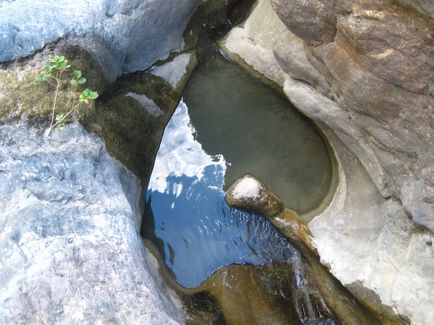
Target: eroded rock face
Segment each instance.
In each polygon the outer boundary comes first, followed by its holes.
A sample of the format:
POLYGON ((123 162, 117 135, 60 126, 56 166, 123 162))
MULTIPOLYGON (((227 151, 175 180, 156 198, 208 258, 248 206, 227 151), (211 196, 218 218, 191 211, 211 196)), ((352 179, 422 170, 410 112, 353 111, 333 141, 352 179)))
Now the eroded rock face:
MULTIPOLYGON (((329 320, 321 319, 326 323, 336 318, 344 324, 371 324, 384 323, 405 324, 402 320, 387 310, 378 312, 378 306, 382 303, 377 301, 368 306, 372 309, 368 310, 355 299, 326 269, 319 261, 316 248, 312 240, 310 230, 304 224, 296 212, 283 207, 278 197, 268 190, 260 180, 250 175, 246 175, 235 182, 226 193, 226 201, 230 206, 263 214, 283 234, 296 246, 298 250, 291 259, 290 264, 286 266, 287 272, 291 270, 295 275, 295 279, 290 276, 285 276, 285 282, 296 284, 292 289, 292 300, 299 319, 306 321, 309 319, 315 322, 315 311, 308 317, 309 310, 318 308, 324 311, 318 313, 329 320), (303 287, 297 287, 296 283, 304 283, 303 287), (310 297, 314 300, 309 301, 310 297)), ((226 308, 226 312, 233 317, 230 302, 227 306, 223 301, 222 305, 226 308)), ((230 290, 217 292, 217 298, 220 294, 232 294, 233 287, 229 286, 230 290)), ((246 294, 250 294, 250 287, 245 287, 246 294)), ((286 286, 280 283, 280 289, 284 291, 286 286)), ((230 295, 221 300, 233 300, 230 295)), ((212 276, 208 283, 219 277, 212 276)), ((255 293, 254 295, 258 300, 261 295, 255 293)), ((212 284, 211 288, 220 288, 212 284)), ((240 313, 239 317, 246 317, 240 313)), ((218 272, 220 275, 226 271, 218 272)), ((241 278, 238 283, 243 283, 241 278)))
POLYGON ((47 44, 58 41, 62 37, 68 37, 71 41, 93 53, 96 60, 105 70, 106 75, 111 81, 122 72, 133 72, 139 70, 143 70, 159 59, 166 59, 172 51, 182 48, 182 35, 194 10, 200 1, 196 0, 178 0, 174 1, 164 0, 122 0, 118 1, 104 0, 93 1, 81 0, 72 3, 66 0, 53 2, 29 0, 14 0, 0 2, 0 35, 2 35, 0 49, 0 62, 10 61, 18 57, 28 56, 41 49, 47 44))
POLYGON ((303 244, 312 251, 316 253, 316 249, 312 241, 310 232, 296 212, 284 207, 283 202, 274 193, 267 189, 264 183, 256 177, 247 174, 236 181, 228 190, 225 196, 226 201, 230 207, 236 208, 261 214, 268 218, 286 237, 303 244))
POLYGON ((0 126, 0 248, 0 287, 0 320, 5 323, 96 323, 101 322, 163 324, 176 324, 185 320, 177 299, 173 293, 163 286, 155 271, 156 263, 145 249, 139 235, 140 211, 138 204, 141 193, 140 181, 123 166, 108 155, 101 140, 94 135, 87 133, 79 124, 71 124, 61 131, 56 131, 48 138, 39 130, 22 125, 12 125, 0 126))
MULTIPOLYGON (((434 107, 432 79, 434 74, 434 27, 433 20, 401 6, 392 1, 345 1, 336 4, 326 12, 336 18, 336 37, 313 44, 307 35, 311 34, 311 28, 303 24, 301 32, 291 26, 298 21, 286 12, 296 6, 297 1, 287 0, 273 0, 272 3, 278 15, 291 31, 305 41, 307 59, 327 80, 331 87, 328 92, 317 88, 325 95, 332 99, 348 118, 359 129, 358 140, 365 142, 370 149, 370 155, 377 160, 377 165, 365 163, 367 153, 356 153, 364 165, 377 187, 385 197, 392 195, 401 201, 405 209, 417 223, 434 231, 434 220, 432 170, 434 152, 430 141, 434 135, 434 107)), ((297 13, 309 19, 311 11, 306 8, 297 13)), ((310 23, 320 28, 323 19, 320 17, 310 23)), ((291 58, 286 58, 286 65, 291 66, 291 58)), ((301 77, 293 74, 287 70, 292 77, 301 77)), ((315 87, 309 80, 303 79, 315 87)))
POLYGON ((333 41, 336 31, 336 27, 335 0, 295 0, 291 1, 271 0, 271 2, 276 10, 276 11, 281 19, 290 30, 299 37, 302 38, 310 44, 315 45, 333 41))
POLYGON ((431 143, 433 136, 433 20, 429 13, 432 6, 428 1, 330 1, 326 11, 336 17, 334 38, 322 38, 309 33, 323 24, 326 14, 318 11, 320 1, 274 0, 261 0, 245 24, 232 30, 222 45, 233 59, 263 75, 281 86, 289 99, 298 109, 318 123, 331 142, 340 165, 338 190, 328 209, 309 224, 321 259, 342 282, 367 303, 374 301, 363 293, 364 286, 378 294, 381 301, 400 313, 408 315, 415 324, 429 324, 434 309, 429 297, 434 285, 429 269, 433 268, 432 232, 434 228, 434 219, 432 169, 434 153, 431 143), (303 19, 318 25, 314 27, 295 23, 303 19), (296 8, 301 18, 291 14, 296 8))

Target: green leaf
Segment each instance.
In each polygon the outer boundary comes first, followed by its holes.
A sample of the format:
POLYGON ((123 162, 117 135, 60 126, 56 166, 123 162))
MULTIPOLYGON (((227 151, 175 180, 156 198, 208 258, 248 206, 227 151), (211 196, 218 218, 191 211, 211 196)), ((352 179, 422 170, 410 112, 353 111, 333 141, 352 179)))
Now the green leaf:
POLYGON ((55 55, 50 59, 50 63, 51 62, 55 64, 58 64, 65 61, 65 56, 61 55, 55 55))
POLYGON ((87 78, 80 78, 79 80, 78 78, 78 83, 81 84, 85 84, 87 80, 85 79, 87 78))
POLYGON ((64 123, 65 115, 63 114, 56 114, 55 118, 56 122, 56 129, 61 129, 63 128, 65 124, 64 123))
POLYGON ((99 95, 98 92, 94 91, 91 91, 90 99, 91 98, 93 100, 97 99, 99 95))
POLYGON ((84 89, 86 90, 83 90, 80 96, 79 101, 82 102, 87 103, 85 104, 90 104, 91 101, 96 99, 99 95, 96 91, 93 91, 89 89, 84 89))
POLYGON ((71 66, 65 56, 61 55, 56 55, 50 59, 50 61, 55 68, 55 69, 64 70, 68 69, 71 66))
POLYGON ((82 72, 79 70, 74 70, 72 73, 72 78, 75 80, 79 80, 82 76, 82 72))
POLYGON ((50 66, 46 66, 43 71, 47 74, 50 74, 57 68, 53 65, 48 65, 50 66))
POLYGON ((48 80, 48 76, 46 74, 42 74, 38 76, 35 79, 33 83, 38 86, 43 82, 47 81, 48 80))
POLYGON ((71 80, 70 81, 70 85, 74 87, 78 85, 78 81, 73 79, 71 80))

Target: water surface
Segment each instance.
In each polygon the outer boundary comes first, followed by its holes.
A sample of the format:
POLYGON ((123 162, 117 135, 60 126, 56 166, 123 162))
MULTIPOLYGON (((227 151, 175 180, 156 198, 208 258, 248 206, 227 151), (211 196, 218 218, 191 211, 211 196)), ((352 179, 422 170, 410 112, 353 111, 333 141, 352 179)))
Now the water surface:
POLYGON ((223 186, 227 163, 222 155, 213 156, 208 155, 194 137, 195 131, 190 122, 187 106, 181 102, 166 129, 157 157, 146 195, 145 226, 146 231, 145 236, 157 246, 167 266, 179 284, 185 287, 197 287, 219 268, 232 264, 245 264, 262 265, 277 260, 288 260, 294 255, 295 249, 266 219, 261 216, 230 208, 225 202, 223 186))
POLYGON ((317 208, 329 190, 331 179, 331 162, 328 151, 319 133, 311 121, 297 111, 283 95, 259 81, 253 78, 237 65, 231 64, 219 56, 210 54, 207 60, 201 63, 192 76, 184 93, 184 100, 188 107, 190 118, 196 132, 196 140, 202 144, 204 151, 211 155, 223 155, 228 164, 225 176, 225 189, 247 173, 257 176, 275 193, 281 198, 287 207, 301 213, 317 208))
POLYGON ((238 67, 215 55, 199 65, 188 84, 182 100, 166 128, 157 156, 146 195, 146 208, 144 222, 145 236, 157 246, 168 268, 178 283, 185 287, 197 287, 219 268, 232 264, 264 265, 273 261, 290 261, 299 253, 264 217, 229 208, 224 200, 224 189, 239 177, 249 173, 259 177, 292 208, 302 212, 315 208, 327 192, 330 181, 330 160, 326 148, 312 123, 297 112, 279 93, 251 77, 238 67))

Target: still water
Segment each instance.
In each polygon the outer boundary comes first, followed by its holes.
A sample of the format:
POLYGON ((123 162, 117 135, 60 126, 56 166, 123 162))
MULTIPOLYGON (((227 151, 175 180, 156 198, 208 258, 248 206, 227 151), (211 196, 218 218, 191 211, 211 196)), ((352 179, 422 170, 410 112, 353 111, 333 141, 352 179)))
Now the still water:
POLYGON ((166 265, 179 284, 185 287, 197 287, 219 268, 232 264, 244 264, 261 265, 276 261, 290 261, 300 257, 297 251, 264 217, 229 208, 224 200, 224 190, 239 177, 249 173, 261 178, 290 207, 301 212, 315 208, 329 189, 331 174, 331 164, 326 147, 312 123, 301 115, 277 92, 246 74, 243 70, 218 56, 211 56, 196 69, 185 91, 184 96, 165 130, 146 194, 146 208, 144 221, 145 237, 151 240, 158 249, 166 265))

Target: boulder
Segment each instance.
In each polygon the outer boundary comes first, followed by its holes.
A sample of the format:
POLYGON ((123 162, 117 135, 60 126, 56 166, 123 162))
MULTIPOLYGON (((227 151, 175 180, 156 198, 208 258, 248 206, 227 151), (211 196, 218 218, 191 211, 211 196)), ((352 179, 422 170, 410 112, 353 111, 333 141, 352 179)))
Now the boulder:
POLYGON ((93 134, 88 133, 79 124, 71 124, 47 137, 40 130, 23 125, 0 126, 0 239, 0 287, 0 320, 4 323, 121 323, 176 324, 184 322, 184 315, 177 296, 163 284, 156 271, 158 265, 144 246, 139 234, 141 186, 139 180, 121 164, 109 156, 102 141, 93 134))
POLYGON ((296 212, 284 207, 283 203, 276 195, 266 188, 265 184, 256 177, 247 174, 236 181, 227 191, 225 197, 227 204, 231 207, 260 214, 264 216, 274 224, 286 237, 291 239, 296 242, 300 243, 316 254, 316 248, 312 242, 310 231, 296 212))
POLYGON ((229 206, 240 209, 262 214, 270 218, 272 218, 281 214, 283 210, 283 204, 279 198, 275 194, 268 190, 262 182, 256 178, 250 175, 246 175, 235 182, 227 191, 225 198, 229 206))

